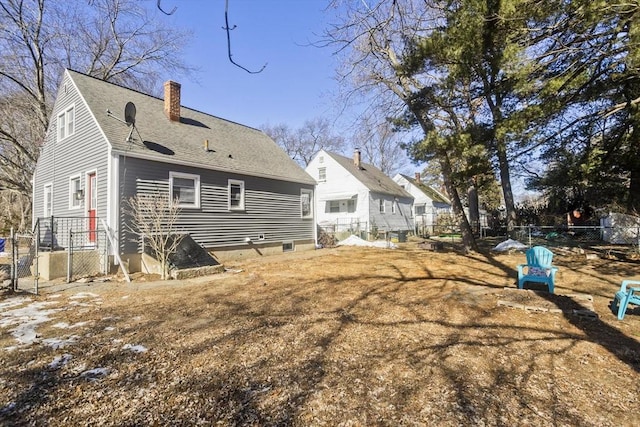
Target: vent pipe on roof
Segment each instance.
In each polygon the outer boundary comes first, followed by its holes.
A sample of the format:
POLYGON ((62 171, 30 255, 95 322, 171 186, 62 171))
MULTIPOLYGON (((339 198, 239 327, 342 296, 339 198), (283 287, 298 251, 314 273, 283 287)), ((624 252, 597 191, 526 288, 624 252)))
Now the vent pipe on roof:
POLYGON ((355 167, 356 166, 359 170, 361 167, 361 153, 359 149, 357 147, 354 151, 353 159, 355 167))
POLYGON ((164 111, 166 116, 172 121, 180 121, 180 92, 181 86, 179 83, 172 81, 168 81, 164 83, 164 111))

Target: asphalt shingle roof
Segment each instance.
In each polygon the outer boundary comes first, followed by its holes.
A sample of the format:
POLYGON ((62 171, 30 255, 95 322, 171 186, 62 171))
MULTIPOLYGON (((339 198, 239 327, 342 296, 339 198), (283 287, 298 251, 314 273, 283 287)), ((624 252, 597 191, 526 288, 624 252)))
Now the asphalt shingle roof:
POLYGON ((315 185, 315 180, 301 168, 269 137, 262 131, 182 106, 180 122, 171 122, 164 113, 164 100, 67 69, 71 78, 115 151, 135 157, 141 157, 164 162, 185 164, 203 168, 315 185), (124 109, 127 102, 133 102, 136 108, 136 123, 131 142, 126 141, 131 129, 125 123, 108 116, 107 109, 116 117, 124 119, 124 109), (208 140, 209 152, 204 149, 204 140, 208 140))
POLYGON ((353 159, 331 152, 325 152, 343 167, 348 170, 351 174, 366 186, 370 191, 400 197, 413 199, 413 196, 396 183, 375 166, 362 162, 360 168, 355 166, 353 159))
POLYGON ((434 201, 449 204, 452 202, 435 190, 431 187, 421 182, 416 181, 415 179, 403 174, 399 174, 412 184, 421 190, 425 194, 434 201))

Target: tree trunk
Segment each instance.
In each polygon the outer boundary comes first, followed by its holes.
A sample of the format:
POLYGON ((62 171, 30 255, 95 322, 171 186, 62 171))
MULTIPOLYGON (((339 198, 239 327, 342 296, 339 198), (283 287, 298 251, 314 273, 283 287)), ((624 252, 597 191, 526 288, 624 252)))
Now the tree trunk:
POLYGON ((507 230, 509 233, 515 228, 516 222, 516 215, 515 204, 511 185, 510 174, 510 167, 508 161, 506 148, 504 142, 500 141, 497 141, 497 154, 499 166, 501 183, 506 210, 507 230))
MULTIPOLYGON (((463 249, 464 253, 468 253, 472 251, 478 251, 478 246, 464 211, 459 195, 458 191, 452 179, 453 173, 450 160, 449 155, 445 148, 437 152, 437 158, 440 164, 446 189, 452 202, 452 207, 462 235, 463 249)), ((421 109, 411 102, 405 100, 407 106, 413 113, 426 136, 430 130, 430 121, 427 112, 421 109)))
POLYGON ((476 185, 476 181, 475 177, 469 180, 469 185, 467 193, 469 208, 469 220, 471 228, 475 235, 479 235, 480 229, 480 221, 479 206, 478 193, 476 185))
POLYGON ((452 202, 452 207, 459 226, 461 231, 464 253, 468 253, 472 251, 478 251, 478 247, 472 230, 465 214, 459 195, 458 191, 451 179, 452 171, 450 160, 446 152, 442 152, 439 156, 440 163, 443 175, 445 186, 452 202))

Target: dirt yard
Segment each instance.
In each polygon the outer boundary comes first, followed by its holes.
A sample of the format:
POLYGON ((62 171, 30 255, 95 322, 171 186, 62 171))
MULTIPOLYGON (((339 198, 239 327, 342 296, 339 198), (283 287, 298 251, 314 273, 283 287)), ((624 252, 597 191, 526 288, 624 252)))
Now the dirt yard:
POLYGON ((560 266, 555 296, 543 292, 515 291, 516 265, 524 261, 523 253, 461 255, 450 245, 437 252, 422 250, 413 241, 395 249, 345 247, 279 255, 229 264, 227 273, 188 281, 72 284, 42 289, 40 297, 4 291, 0 296, 0 425, 95 426, 118 425, 331 426, 494 426, 501 425, 570 426, 637 426, 640 389, 640 308, 630 312, 621 322, 610 312, 609 303, 623 278, 640 277, 640 263, 617 260, 603 250, 598 257, 554 247, 556 265, 560 266))

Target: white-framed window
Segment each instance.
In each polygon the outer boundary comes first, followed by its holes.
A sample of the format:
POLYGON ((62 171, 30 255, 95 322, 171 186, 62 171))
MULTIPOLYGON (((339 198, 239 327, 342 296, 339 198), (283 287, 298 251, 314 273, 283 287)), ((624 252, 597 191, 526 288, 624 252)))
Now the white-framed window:
POLYGON ((69 209, 80 209, 84 195, 81 188, 81 178, 79 174, 78 175, 74 175, 69 178, 69 209))
POLYGON ((384 199, 380 199, 379 202, 379 209, 380 213, 385 213, 385 201, 384 199))
POLYGON ((354 198, 339 200, 330 200, 326 202, 326 213, 338 213, 343 212, 354 213, 356 210, 356 198, 354 198))
POLYGON ((395 214, 396 212, 397 201, 393 200, 391 204, 391 210, 392 214, 395 214))
POLYGON ((245 185, 244 181, 229 179, 228 182, 228 204, 229 210, 245 210, 245 185))
POLYGON ((178 206, 182 208, 200 208, 200 176, 198 175, 175 172, 169 172, 169 190, 172 200, 177 201, 178 206))
POLYGON ((301 218, 313 218, 313 207, 312 202, 313 198, 313 194, 312 190, 305 189, 301 189, 300 203, 301 209, 301 218))
POLYGON ((285 241, 287 242, 283 242, 282 246, 283 248, 283 252, 295 251, 295 246, 293 241, 285 241))
POLYGON ((70 136, 74 133, 75 129, 75 111, 74 104, 65 110, 58 114, 57 121, 58 140, 62 140, 70 136))
POLYGON ((53 187, 52 183, 44 184, 43 191, 43 217, 49 217, 53 214, 52 205, 53 193, 52 189, 53 187))
POLYGON ((318 168, 318 181, 326 181, 326 167, 320 167, 322 168, 318 168))
POLYGON ((415 205, 415 215, 424 215, 426 211, 426 205, 424 204, 417 204, 419 205, 415 205))

